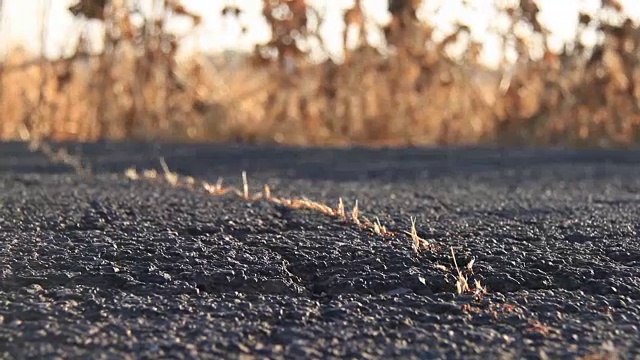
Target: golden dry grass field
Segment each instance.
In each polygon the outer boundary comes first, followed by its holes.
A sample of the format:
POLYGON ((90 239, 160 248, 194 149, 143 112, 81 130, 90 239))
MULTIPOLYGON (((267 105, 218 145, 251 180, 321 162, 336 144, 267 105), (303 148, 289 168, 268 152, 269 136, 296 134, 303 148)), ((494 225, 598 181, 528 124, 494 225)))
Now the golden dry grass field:
MULTIPOLYGON (((163 19, 147 18, 141 24, 131 20, 135 11, 126 1, 83 0, 68 10, 81 19, 92 19, 105 23, 104 51, 91 53, 82 38, 72 56, 59 59, 39 59, 18 48, 11 50, 0 66, 0 140, 30 139, 75 140, 85 141, 135 139, 139 140, 271 142, 308 145, 339 145, 362 144, 378 146, 499 144, 590 146, 632 146, 640 140, 640 27, 631 20, 616 1, 605 1, 598 14, 580 14, 580 25, 597 29, 603 40, 592 48, 577 44, 554 53, 547 45, 547 32, 537 19, 539 9, 533 0, 526 0, 500 9, 511 19, 511 31, 524 24, 532 29, 526 37, 513 31, 503 34, 519 53, 516 65, 493 70, 485 67, 477 60, 481 45, 469 41, 462 55, 452 56, 449 50, 470 30, 462 24, 444 39, 434 40, 434 27, 416 15, 421 1, 389 1, 390 23, 382 29, 389 53, 367 44, 364 36, 355 48, 345 48, 345 61, 312 61, 307 51, 297 44, 319 37, 308 21, 314 13, 304 0, 266 1, 263 12, 274 37, 237 61, 197 53, 185 61, 176 59, 181 41, 167 31, 163 19), (286 6, 288 17, 276 17, 276 6, 286 6), (537 41, 541 56, 536 56, 531 44, 537 41)), ((165 13, 190 18, 196 28, 201 16, 186 10, 178 1, 161 1, 165 13)), ((348 29, 364 24, 359 1, 343 15, 348 29)), ((234 13, 242 10, 230 6, 223 11, 234 13)))

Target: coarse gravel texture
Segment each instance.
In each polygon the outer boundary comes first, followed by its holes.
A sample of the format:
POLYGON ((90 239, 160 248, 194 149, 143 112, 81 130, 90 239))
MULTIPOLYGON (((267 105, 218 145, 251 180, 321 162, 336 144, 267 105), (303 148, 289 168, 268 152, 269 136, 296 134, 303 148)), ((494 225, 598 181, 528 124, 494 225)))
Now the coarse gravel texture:
POLYGON ((640 150, 487 149, 312 149, 234 145, 64 144, 92 165, 93 175, 79 175, 18 143, 0 144, 0 358, 132 358, 274 358, 423 359, 427 358, 504 359, 640 358, 640 150), (176 172, 215 182, 218 176, 239 187, 241 171, 247 170, 252 193, 268 183, 276 196, 305 197, 335 205, 341 196, 350 210, 355 200, 370 219, 376 217, 398 236, 381 237, 350 223, 308 210, 293 210, 267 201, 245 201, 232 195, 211 196, 202 191, 171 187, 167 183, 129 180, 121 174, 129 167, 160 169, 159 156, 176 172), (489 291, 485 294, 457 294, 451 250, 472 287, 476 280, 489 291), (410 229, 410 217, 416 217, 419 235, 431 242, 435 250, 415 253, 410 239, 401 233, 410 229))

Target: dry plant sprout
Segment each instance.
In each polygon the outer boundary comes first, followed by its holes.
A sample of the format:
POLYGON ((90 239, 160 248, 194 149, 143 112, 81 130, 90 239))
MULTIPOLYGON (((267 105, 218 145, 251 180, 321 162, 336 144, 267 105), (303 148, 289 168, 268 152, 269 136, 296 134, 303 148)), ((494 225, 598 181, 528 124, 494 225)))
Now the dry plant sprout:
POLYGON ((411 223, 411 228, 409 232, 403 232, 406 234, 410 236, 412 240, 414 252, 419 253, 422 247, 424 249, 429 249, 429 243, 425 240, 420 237, 417 233, 416 225, 416 221, 415 217, 411 217, 410 219, 411 223))
MULTIPOLYGON (((78 0, 69 10, 83 30, 60 59, 33 57, 24 50, 12 49, 0 64, 0 139, 20 139, 26 130, 32 139, 44 140, 153 139, 203 141, 281 142, 295 144, 349 144, 394 145, 500 143, 518 143, 619 146, 635 144, 640 137, 640 28, 617 0, 602 1, 601 9, 574 14, 579 22, 574 42, 558 49, 551 46, 550 34, 539 18, 540 8, 535 0, 496 1, 497 25, 490 30, 502 40, 505 56, 497 69, 488 68, 479 61, 484 46, 470 35, 470 25, 460 21, 448 33, 432 25, 444 0, 387 0, 390 21, 378 25, 360 0, 344 11, 343 57, 332 53, 319 34, 327 15, 323 4, 306 0, 264 0, 262 14, 273 36, 248 54, 211 56, 197 51, 187 58, 178 58, 185 38, 201 28, 203 14, 196 14, 178 0, 152 0, 152 11, 142 11, 141 0, 78 0), (178 34, 170 31, 169 22, 177 17, 191 24, 191 30, 178 34), (100 23, 102 47, 92 41, 89 23, 100 23), (595 34, 596 44, 583 43, 588 34, 595 34), (380 44, 367 43, 373 36, 382 39, 380 44)), ((254 24, 246 23, 242 3, 233 1, 222 7, 221 16, 246 31, 254 24)), ((41 22, 46 23, 48 12, 42 11, 41 22)), ((464 5, 472 9, 474 2, 466 1, 464 5)), ((45 40, 47 30, 44 26, 41 36, 45 40)))
MULTIPOLYGON (((450 247, 451 254, 456 272, 456 289, 458 294, 469 293, 473 294, 474 296, 479 297, 488 292, 487 288, 483 286, 479 280, 474 280, 474 287, 472 288, 470 287, 467 276, 463 274, 458 265, 457 261, 453 247, 450 247)), ((473 274, 473 269, 472 269, 475 259, 472 259, 466 266, 469 273, 473 274)))
POLYGON ((457 273, 456 286, 458 294, 460 294, 471 291, 467 281, 467 278, 463 275, 458 266, 453 247, 451 247, 451 253, 454 265, 457 273))

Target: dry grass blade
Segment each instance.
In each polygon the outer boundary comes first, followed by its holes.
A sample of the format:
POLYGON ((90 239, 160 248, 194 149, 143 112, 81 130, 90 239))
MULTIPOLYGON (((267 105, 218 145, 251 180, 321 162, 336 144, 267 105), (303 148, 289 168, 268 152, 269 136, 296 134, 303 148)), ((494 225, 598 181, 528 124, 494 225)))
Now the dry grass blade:
POLYGON ((290 199, 282 198, 280 199, 273 199, 274 201, 294 209, 300 209, 313 210, 330 216, 334 215, 334 210, 328 206, 322 203, 310 200, 306 198, 298 199, 290 199))
POLYGON ((334 209, 333 209, 327 205, 326 204, 315 201, 310 200, 305 198, 306 201, 309 202, 313 209, 314 209, 322 213, 327 215, 332 216, 335 214, 334 209))
POLYGON ((410 217, 411 224, 411 228, 409 232, 405 231, 402 231, 406 234, 410 236, 413 242, 413 248, 416 253, 420 253, 419 252, 421 248, 428 249, 429 247, 429 243, 424 239, 423 239, 418 235, 416 225, 416 218, 412 216, 413 217, 410 217))
POLYGON ((454 265, 457 272, 457 276, 456 287, 458 294, 469 292, 470 290, 466 277, 463 275, 458 266, 453 247, 451 247, 451 252, 453 260, 454 265))
POLYGON ((248 200, 250 196, 249 193, 249 188, 246 171, 242 171, 242 176, 243 192, 242 192, 244 200, 248 200))
POLYGON ((482 285, 480 281, 476 279, 475 281, 474 279, 474 295, 478 296, 488 293, 488 291, 486 287, 482 285))
POLYGON ((125 177, 132 180, 139 180, 140 178, 140 177, 136 169, 132 167, 130 168, 128 168, 125 172, 125 177))
POLYGON ((176 173, 171 172, 166 162, 162 156, 160 159, 160 163, 164 173, 164 177, 167 182, 172 186, 174 186, 174 187, 178 185, 179 177, 176 173))
POLYGON ((203 181, 202 184, 203 189, 208 193, 213 195, 218 193, 218 187, 214 184, 208 183, 210 182, 203 181))
POLYGON ((471 274, 474 274, 473 267, 473 266, 475 262, 475 258, 471 260, 466 266, 466 267, 471 274))
POLYGON ((276 197, 272 196, 269 200, 270 202, 281 205, 284 205, 283 199, 276 197))
POLYGON ((340 196, 338 203, 338 206, 336 211, 338 216, 343 220, 346 220, 346 214, 343 200, 340 196))
POLYGON ((186 184, 190 187, 193 187, 196 183, 196 181, 194 177, 190 176, 185 176, 183 179, 185 183, 186 184))
POLYGON ((382 234, 382 228, 379 223, 379 219, 376 217, 374 222, 373 225, 373 229, 374 233, 378 234, 382 234))
POLYGON ((355 204, 352 210, 351 214, 351 218, 353 222, 359 225, 361 224, 359 217, 360 215, 358 203, 358 200, 355 200, 355 204))
POLYGON ((390 233, 389 232, 385 226, 380 223, 379 216, 378 218, 376 215, 375 220, 373 223, 373 229, 376 234, 383 235, 387 235, 390 233))
POLYGON ((154 169, 146 169, 148 170, 143 170, 142 177, 149 180, 153 180, 158 178, 158 172, 154 169))
POLYGON ((220 196, 231 192, 237 195, 242 197, 242 193, 237 189, 233 187, 223 187, 223 178, 218 178, 217 183, 213 184, 206 181, 202 181, 202 186, 204 190, 208 193, 212 195, 216 195, 220 196))
POLYGON ((215 185, 218 189, 222 189, 224 181, 225 180, 221 177, 220 176, 217 180, 215 185))
POLYGON ((415 252, 419 252, 420 248, 420 240, 417 234, 416 223, 416 219, 413 217, 410 218, 411 222, 411 225, 410 234, 413 240, 414 248, 415 252))
POLYGON ((270 188, 266 183, 264 186, 264 192, 263 190, 264 197, 266 200, 270 200, 271 198, 271 192, 270 188))

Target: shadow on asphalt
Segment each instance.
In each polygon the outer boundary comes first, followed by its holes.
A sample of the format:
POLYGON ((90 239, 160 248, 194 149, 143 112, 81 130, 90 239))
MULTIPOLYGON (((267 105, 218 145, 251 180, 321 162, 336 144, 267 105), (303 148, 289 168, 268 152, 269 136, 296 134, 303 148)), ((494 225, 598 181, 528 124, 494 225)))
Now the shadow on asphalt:
MULTIPOLYGON (((214 176, 235 177, 243 171, 263 173, 288 179, 346 181, 378 180, 392 182, 447 178, 451 176, 472 176, 495 171, 510 172, 517 176, 535 176, 537 169, 548 172, 562 172, 572 166, 577 166, 581 170, 567 175, 597 179, 609 176, 611 172, 618 174, 626 168, 640 165, 640 150, 599 150, 474 148, 386 148, 374 149, 357 147, 349 149, 327 148, 304 148, 254 145, 250 146, 210 144, 128 143, 95 143, 89 144, 64 143, 55 145, 66 148, 73 154, 78 154, 97 173, 121 173, 128 167, 160 169, 158 158, 164 157, 171 169, 185 175, 199 177, 214 176)), ((27 144, 15 142, 3 144, 0 160, 0 171, 18 173, 38 172, 43 173, 65 173, 69 172, 68 166, 53 164, 40 154, 34 153, 27 159, 24 154, 27 144)))

